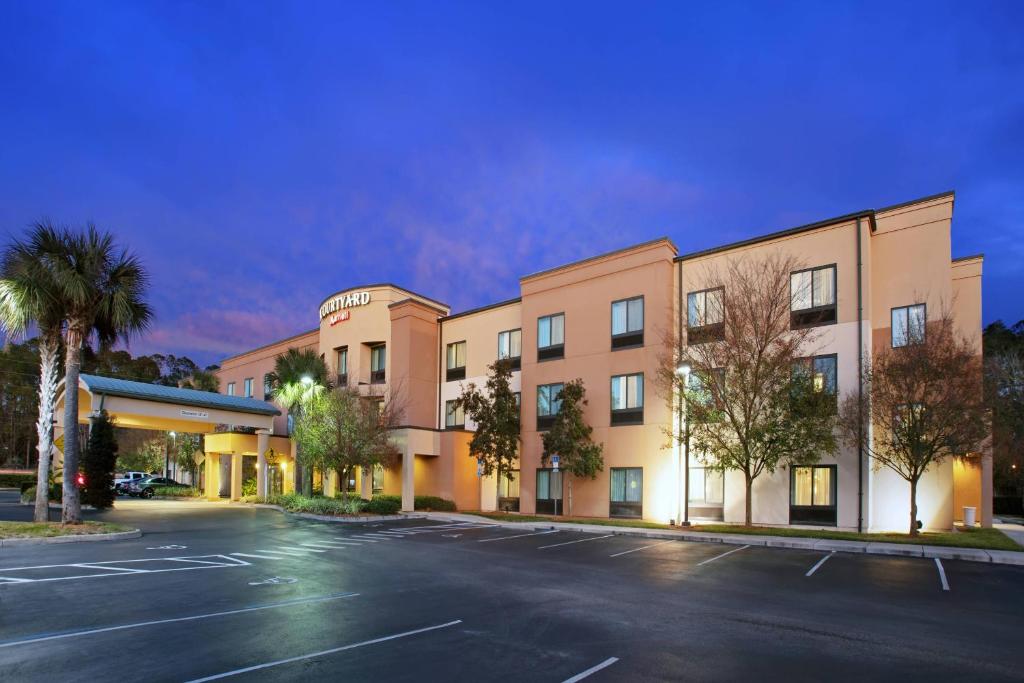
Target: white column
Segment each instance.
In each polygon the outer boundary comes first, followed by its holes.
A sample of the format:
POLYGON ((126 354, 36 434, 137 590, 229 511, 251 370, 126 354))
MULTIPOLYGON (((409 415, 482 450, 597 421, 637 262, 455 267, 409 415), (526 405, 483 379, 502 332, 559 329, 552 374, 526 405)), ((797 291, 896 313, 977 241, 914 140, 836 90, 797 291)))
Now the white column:
POLYGON ((261 498, 267 497, 268 483, 268 478, 266 454, 269 447, 269 430, 257 430, 257 489, 257 495, 261 498))
POLYGON ((402 511, 414 511, 414 477, 415 455, 411 450, 407 450, 403 453, 402 472, 402 511))

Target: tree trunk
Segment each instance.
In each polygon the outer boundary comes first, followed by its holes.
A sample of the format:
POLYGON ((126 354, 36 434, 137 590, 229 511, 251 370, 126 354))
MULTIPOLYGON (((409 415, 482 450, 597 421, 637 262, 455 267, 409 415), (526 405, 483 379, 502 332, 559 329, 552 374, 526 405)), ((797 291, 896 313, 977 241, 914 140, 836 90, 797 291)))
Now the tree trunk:
POLYGON ((918 481, 916 477, 910 480, 910 497, 911 501, 910 512, 910 530, 909 535, 913 537, 918 536, 917 519, 918 512, 916 500, 916 496, 918 481))
POLYGON ((745 475, 745 526, 752 526, 752 484, 753 480, 749 475, 745 475))
POLYGON ((57 385, 57 355, 59 351, 59 338, 45 335, 40 343, 40 357, 39 412, 36 428, 38 437, 38 462, 36 495, 34 513, 34 522, 48 522, 49 488, 49 478, 53 440, 53 426, 57 385))
POLYGON ((496 495, 495 512, 502 512, 500 505, 501 479, 502 473, 500 459, 497 468, 497 474, 496 481, 497 485, 496 490, 496 495))
POLYGON ((78 427, 78 387, 81 359, 82 331, 78 325, 72 325, 68 328, 66 342, 65 383, 64 450, 62 523, 67 524, 77 524, 81 522, 81 509, 79 493, 76 480, 78 475, 80 449, 78 427))

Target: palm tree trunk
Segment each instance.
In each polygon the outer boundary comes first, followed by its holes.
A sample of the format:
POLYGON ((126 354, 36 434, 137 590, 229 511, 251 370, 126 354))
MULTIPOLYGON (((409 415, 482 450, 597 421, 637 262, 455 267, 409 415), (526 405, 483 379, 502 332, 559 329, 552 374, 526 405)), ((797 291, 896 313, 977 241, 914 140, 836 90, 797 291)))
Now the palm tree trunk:
POLYGON ((36 427, 38 438, 38 464, 34 522, 48 522, 49 488, 49 477, 53 439, 53 426, 57 385, 57 355, 59 351, 59 337, 44 334, 40 346, 39 414, 36 427))
POLYGON ((78 385, 81 361, 82 331, 78 325, 70 325, 67 331, 65 373, 65 405, 64 428, 65 433, 63 479, 63 499, 62 520, 63 524, 77 524, 81 522, 81 509, 79 493, 76 481, 79 467, 78 398, 78 385))

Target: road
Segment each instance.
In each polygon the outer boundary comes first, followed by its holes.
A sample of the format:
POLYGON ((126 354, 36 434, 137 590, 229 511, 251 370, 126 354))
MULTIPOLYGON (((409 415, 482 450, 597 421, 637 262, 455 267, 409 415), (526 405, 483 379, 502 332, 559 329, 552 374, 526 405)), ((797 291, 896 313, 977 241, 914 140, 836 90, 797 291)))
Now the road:
MULTIPOLYGON (((733 546, 559 531, 545 533, 415 520, 349 525, 304 521, 267 509, 200 503, 132 501, 91 517, 138 525, 146 535, 133 541, 0 548, 0 670, 4 681, 94 681, 103 679, 159 681, 230 680, 539 681, 709 680, 1020 680, 1024 657, 1018 641, 1024 621, 1024 569, 963 562, 733 546)), ((29 509, 15 506, 0 493, 0 518, 26 518, 29 509)))

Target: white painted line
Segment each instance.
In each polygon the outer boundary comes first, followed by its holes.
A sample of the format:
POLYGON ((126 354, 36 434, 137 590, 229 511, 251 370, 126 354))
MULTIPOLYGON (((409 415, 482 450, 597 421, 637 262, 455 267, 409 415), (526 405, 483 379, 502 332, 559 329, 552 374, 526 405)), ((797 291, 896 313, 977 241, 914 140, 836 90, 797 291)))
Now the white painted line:
POLYGON ((696 566, 701 566, 736 552, 746 549, 750 547, 749 545, 744 545, 744 546, 731 550, 716 556, 703 561, 697 564, 696 566))
POLYGON ((560 543, 543 546, 538 548, 538 550, 551 548, 574 544, 579 543, 592 541, 599 540, 607 538, 612 537, 612 533, 608 535, 581 539, 560 543))
POLYGON ((300 543, 303 547, 332 549, 339 549, 345 547, 345 544, 338 543, 332 542, 312 542, 308 543, 300 543))
POLYGON ((374 538, 378 540, 392 540, 396 537, 376 532, 361 534, 362 537, 374 538))
POLYGON ((15 583, 19 583, 32 582, 32 580, 28 579, 24 579, 2 576, 0 576, 0 581, 15 583))
POLYGON ((481 539, 476 543, 491 543, 495 541, 507 541, 510 539, 524 539, 530 536, 543 536, 547 533, 558 533, 558 529, 554 528, 549 531, 539 531, 536 533, 519 533, 515 536, 505 536, 494 539, 481 539))
POLYGON ((290 551, 303 553, 306 552, 320 553, 327 552, 326 550, 319 550, 311 548, 298 547, 294 546, 276 546, 279 548, 290 551))
POLYGON ((251 554, 245 553, 231 553, 232 556, 261 559, 278 560, 286 559, 285 558, 266 555, 251 554))
POLYGON ((609 556, 613 558, 654 547, 666 544, 675 542, 673 539, 636 548, 613 554, 609 556))
POLYGON ((257 552, 276 554, 285 555, 295 557, 306 557, 305 553, 301 552, 293 552, 284 550, 274 549, 257 549, 257 552))
POLYGON ((948 591, 950 590, 946 575, 942 564, 939 558, 934 558, 939 574, 941 581, 943 591, 948 591))
POLYGON ((66 565, 75 567, 97 569, 116 571, 131 573, 149 573, 149 570, 143 570, 112 566, 102 566, 86 563, 78 563, 76 564, 66 565))
POLYGON ((810 570, 806 572, 805 576, 808 577, 812 576, 824 563, 834 555, 836 551, 833 550, 818 561, 810 570))
POLYGON ((276 603, 220 612, 142 622, 41 636, 27 638, 15 641, 0 642, 0 648, 61 639, 162 624, 197 620, 202 619, 264 610, 295 605, 330 601, 357 596, 359 593, 341 593, 312 598, 304 598, 276 603))
POLYGON ((450 622, 405 632, 330 649, 289 658, 278 660, 234 670, 193 680, 187 683, 203 683, 210 681, 290 663, 323 656, 418 634, 450 627, 459 624, 462 620, 456 620, 450 622))
POLYGON ((369 542, 374 543, 379 542, 379 539, 375 539, 365 538, 353 536, 354 537, 349 537, 355 539, 360 542, 369 542))
POLYGON ((615 657, 611 657, 597 665, 578 674, 564 681, 563 683, 576 683, 605 668, 617 662, 619 658, 615 657))

